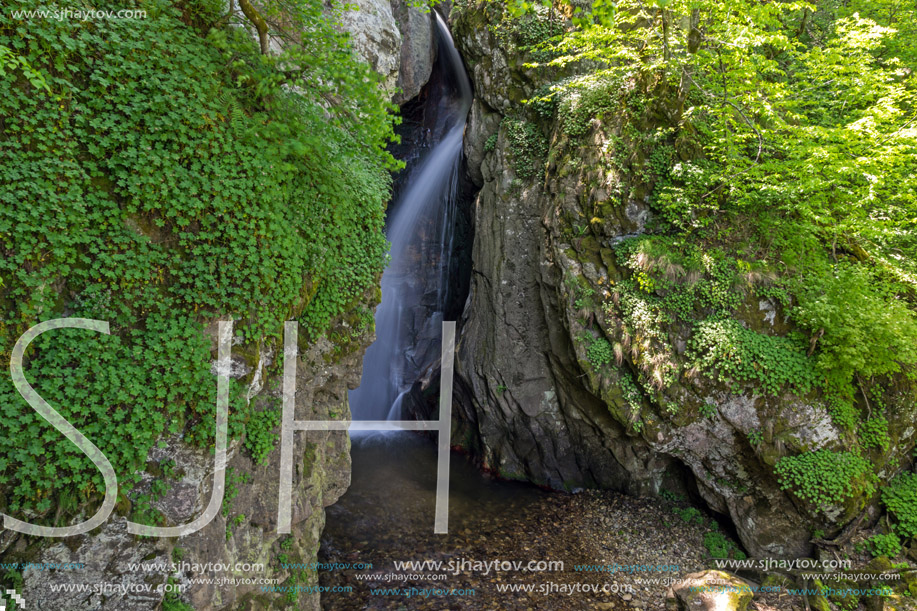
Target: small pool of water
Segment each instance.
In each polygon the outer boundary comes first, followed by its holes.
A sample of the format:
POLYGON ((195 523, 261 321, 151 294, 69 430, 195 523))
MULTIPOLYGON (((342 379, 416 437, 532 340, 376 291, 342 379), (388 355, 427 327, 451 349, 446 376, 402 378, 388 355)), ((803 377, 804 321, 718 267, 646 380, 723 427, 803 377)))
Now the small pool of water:
MULTIPOLYGON (((431 439, 415 433, 395 431, 354 436, 352 448, 352 483, 346 494, 334 505, 326 509, 327 519, 323 540, 335 546, 356 544, 374 546, 405 537, 445 541, 449 535, 433 535, 437 457, 435 445, 431 439)), ((471 529, 476 530, 493 521, 496 517, 517 514, 549 493, 529 484, 501 481, 477 470, 464 455, 453 452, 450 462, 449 533, 471 529)))

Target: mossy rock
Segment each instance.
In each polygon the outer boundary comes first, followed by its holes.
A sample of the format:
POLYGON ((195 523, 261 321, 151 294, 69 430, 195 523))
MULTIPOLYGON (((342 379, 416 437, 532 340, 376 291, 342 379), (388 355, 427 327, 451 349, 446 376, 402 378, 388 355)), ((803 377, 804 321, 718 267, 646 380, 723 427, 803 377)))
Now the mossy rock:
POLYGON ((670 600, 674 600, 674 605, 668 605, 680 611, 714 610, 719 611, 746 611, 754 595, 752 586, 743 580, 724 571, 710 570, 686 575, 679 585, 671 590, 670 600))

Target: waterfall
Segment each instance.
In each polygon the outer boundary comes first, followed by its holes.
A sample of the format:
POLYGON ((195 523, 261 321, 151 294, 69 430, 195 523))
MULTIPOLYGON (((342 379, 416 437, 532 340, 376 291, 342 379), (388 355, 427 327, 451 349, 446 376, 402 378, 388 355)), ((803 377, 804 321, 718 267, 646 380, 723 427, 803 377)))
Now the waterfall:
POLYGON ((399 419, 402 396, 438 356, 442 315, 449 296, 449 273, 454 245, 454 233, 462 155, 462 140, 465 123, 472 99, 471 85, 449 31, 440 15, 433 10, 438 54, 436 65, 442 79, 451 89, 429 102, 436 105, 436 123, 429 131, 431 146, 396 197, 387 222, 387 236, 390 243, 390 262, 381 279, 382 299, 375 313, 376 341, 366 350, 360 387, 349 393, 352 416, 358 420, 399 419))

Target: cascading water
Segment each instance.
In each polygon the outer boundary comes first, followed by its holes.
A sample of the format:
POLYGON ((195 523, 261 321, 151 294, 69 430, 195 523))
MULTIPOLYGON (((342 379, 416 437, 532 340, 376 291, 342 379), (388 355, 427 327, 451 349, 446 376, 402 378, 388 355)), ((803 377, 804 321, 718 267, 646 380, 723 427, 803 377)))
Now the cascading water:
MULTIPOLYGON (((401 127, 410 131, 400 156, 409 160, 408 170, 397 179, 396 196, 388 218, 391 261, 382 278, 382 300, 375 314, 377 339, 366 351, 361 385, 349 395, 354 420, 401 420, 402 399, 416 400, 411 388, 437 364, 441 345, 441 322, 445 313, 451 318, 461 309, 465 294, 466 237, 461 234, 466 220, 460 196, 463 128, 471 102, 471 87, 460 58, 442 19, 435 15, 438 55, 431 80, 418 100, 405 110, 405 122, 401 127)), ((439 482, 437 445, 429 438, 401 430, 367 435, 352 433, 352 479, 346 493, 327 510, 320 554, 321 561, 330 564, 358 559, 393 567, 386 559, 418 558, 419 549, 432 552, 444 546, 443 534, 433 534, 435 493, 439 482)), ((499 482, 480 472, 471 462, 457 457, 449 463, 449 533, 514 532, 521 528, 518 519, 548 493, 517 483, 499 482)), ((345 594, 336 595, 347 571, 320 571, 323 609, 390 609, 386 597, 350 592, 356 583, 347 582, 345 594)), ((396 585, 366 581, 374 588, 396 585)), ((423 582, 425 587, 440 586, 440 582, 423 582)), ((467 550, 478 544, 468 539, 467 550)))
POLYGON ((447 301, 462 154, 462 140, 465 122, 472 99, 471 85, 449 31, 439 14, 434 11, 439 59, 437 64, 448 87, 437 101, 435 125, 429 129, 430 149, 410 175, 390 212, 387 227, 391 260, 381 279, 382 299, 375 315, 376 340, 367 350, 364 358, 361 385, 349 393, 352 417, 357 420, 400 419, 400 399, 420 375, 438 357, 442 316, 447 301))

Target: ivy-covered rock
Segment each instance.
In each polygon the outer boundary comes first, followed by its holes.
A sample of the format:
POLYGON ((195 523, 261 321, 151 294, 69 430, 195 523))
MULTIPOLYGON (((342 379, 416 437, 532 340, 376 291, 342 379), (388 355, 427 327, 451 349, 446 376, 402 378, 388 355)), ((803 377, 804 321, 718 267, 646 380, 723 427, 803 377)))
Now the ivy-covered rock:
MULTIPOLYGON (((86 562, 87 572, 14 571, 2 576, 9 586, 24 587, 26 599, 53 609, 169 609, 318 608, 318 594, 263 593, 258 585, 190 584, 188 571, 130 570, 130 562, 264 563, 264 573, 298 586, 316 578, 285 569, 275 562, 287 540, 276 535, 280 358, 284 321, 297 320, 300 326, 298 415, 326 419, 348 417, 347 390, 359 382, 360 354, 372 336, 372 311, 387 250, 382 224, 395 161, 385 148, 394 137, 390 82, 356 57, 349 35, 338 24, 342 6, 318 2, 258 6, 271 25, 260 45, 251 37, 258 26, 220 0, 143 2, 144 19, 21 18, 18 12, 41 8, 32 0, 13 0, 0 17, 0 361, 7 365, 16 339, 39 322, 68 316, 107 321, 109 335, 68 328, 41 335, 25 354, 25 375, 36 391, 108 456, 120 483, 116 511, 98 532, 66 540, 28 538, 5 530, 0 540, 3 561, 86 562), (199 516, 211 493, 216 394, 216 320, 234 320, 229 410, 230 457, 223 511, 204 530, 180 540, 139 540, 126 532, 125 521, 174 526, 199 516), (76 595, 50 599, 48 580, 160 586, 174 579, 186 587, 180 596, 152 590, 148 597, 76 595)), ((5 364, 0 380, 0 503, 5 513, 33 523, 61 526, 81 521, 98 506, 106 486, 92 463, 19 397, 5 364)), ((347 433, 296 435, 293 516, 295 545, 283 552, 306 564, 315 559, 326 506, 342 494, 350 479, 347 433)), ((84 2, 84 10, 117 11, 133 3, 84 2)), ((400 62, 397 30, 387 36, 391 54, 400 62)), ((372 38, 372 33, 355 32, 354 39, 372 38)))
MULTIPOLYGON (((466 143, 472 179, 482 185, 477 204, 472 289, 458 354, 457 373, 462 380, 454 441, 474 450, 486 466, 508 477, 527 479, 561 489, 600 485, 637 493, 696 491, 713 510, 730 515, 746 549, 754 555, 799 556, 811 553, 813 535, 830 538, 864 512, 874 516, 881 498, 901 505, 894 493, 881 492, 898 473, 909 468, 917 436, 913 351, 901 343, 917 337, 907 276, 911 259, 901 258, 899 267, 866 258, 852 245, 843 250, 809 221, 777 220, 768 196, 799 211, 822 200, 808 185, 798 185, 789 160, 779 168, 787 189, 771 184, 773 168, 761 162, 754 132, 740 117, 722 131, 711 101, 671 64, 692 62, 686 18, 670 34, 681 46, 651 51, 628 38, 641 28, 585 29, 572 9, 565 16, 544 5, 527 11, 511 3, 469 1, 453 7, 455 37, 472 71, 476 96, 466 143), (717 138, 728 139, 735 130, 747 132, 742 169, 725 170, 717 138), (754 175, 761 189, 754 192, 738 183, 754 175)), ((861 23, 838 28, 831 44, 869 47, 864 39, 847 38, 861 23)), ((871 229, 852 216, 844 220, 851 244, 871 229)), ((718 5, 709 3, 699 13, 708 28, 733 26, 712 20, 718 5)), ((884 149, 892 176, 905 171, 906 159, 884 149)), ((817 48, 804 58, 812 70, 824 70, 817 48)), ((891 64, 868 67, 893 79, 891 64)), ((626 20, 630 12, 621 10, 602 18, 626 20)), ((819 125, 826 116, 813 112, 806 120, 819 125)), ((856 17, 837 15, 839 25, 856 17)), ((895 124, 882 125, 895 138, 895 124)))

